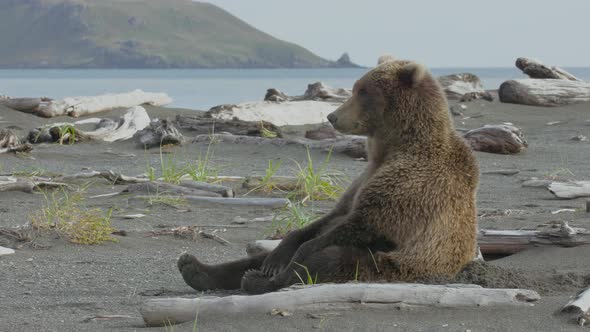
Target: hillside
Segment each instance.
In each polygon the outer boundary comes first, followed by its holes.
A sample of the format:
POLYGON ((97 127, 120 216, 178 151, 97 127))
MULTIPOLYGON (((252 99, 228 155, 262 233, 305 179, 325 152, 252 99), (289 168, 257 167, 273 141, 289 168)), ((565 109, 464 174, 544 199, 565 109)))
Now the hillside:
POLYGON ((354 64, 326 60, 297 45, 279 40, 251 26, 213 4, 195 2, 188 0, 0 0, 0 67, 9 68, 202 68, 347 67, 354 64))

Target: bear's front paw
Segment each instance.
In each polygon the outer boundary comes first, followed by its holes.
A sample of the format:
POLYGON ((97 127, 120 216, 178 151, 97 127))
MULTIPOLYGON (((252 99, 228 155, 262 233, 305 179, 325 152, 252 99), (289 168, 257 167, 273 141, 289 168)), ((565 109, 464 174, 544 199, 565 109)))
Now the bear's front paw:
POLYGON ((242 278, 241 285, 242 290, 249 294, 261 294, 274 291, 278 289, 274 284, 270 278, 262 272, 257 270, 251 270, 246 272, 242 278))

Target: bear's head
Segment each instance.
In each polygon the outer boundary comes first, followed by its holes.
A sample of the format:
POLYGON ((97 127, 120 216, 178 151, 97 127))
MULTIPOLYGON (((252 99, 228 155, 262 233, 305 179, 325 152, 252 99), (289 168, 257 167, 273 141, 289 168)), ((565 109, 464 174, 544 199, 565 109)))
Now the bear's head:
POLYGON ((372 137, 390 137, 398 141, 414 140, 422 136, 448 133, 452 125, 450 120, 446 98, 438 82, 424 66, 410 61, 392 60, 383 63, 366 74, 354 84, 352 97, 332 113, 328 115, 328 119, 336 130, 346 134, 361 135, 372 137))

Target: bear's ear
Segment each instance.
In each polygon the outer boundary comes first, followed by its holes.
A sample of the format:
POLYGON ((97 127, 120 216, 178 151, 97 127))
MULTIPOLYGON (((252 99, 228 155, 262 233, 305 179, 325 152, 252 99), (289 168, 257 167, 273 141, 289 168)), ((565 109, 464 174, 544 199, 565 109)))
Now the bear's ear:
POLYGON ((427 75, 427 69, 422 65, 415 63, 409 63, 400 68, 398 73, 399 81, 403 83, 406 86, 412 88, 416 87, 427 75))

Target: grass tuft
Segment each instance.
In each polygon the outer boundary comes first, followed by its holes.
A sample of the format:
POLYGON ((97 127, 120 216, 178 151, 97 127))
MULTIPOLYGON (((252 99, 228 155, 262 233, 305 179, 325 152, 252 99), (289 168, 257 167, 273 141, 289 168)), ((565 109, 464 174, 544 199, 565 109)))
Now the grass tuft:
POLYGON ((281 238, 286 234, 293 230, 301 228, 309 224, 317 219, 317 215, 312 211, 308 211, 302 203, 292 203, 279 211, 274 217, 271 224, 271 237, 281 238))
POLYGON ((295 162, 298 169, 296 176, 298 180, 298 190, 292 194, 301 199, 302 202, 309 200, 313 201, 318 200, 336 200, 344 193, 345 189, 341 180, 335 176, 327 174, 327 168, 331 155, 331 150, 328 154, 326 158, 320 167, 316 169, 314 166, 309 149, 307 151, 307 165, 303 168, 300 163, 295 162))
POLYGON ((317 278, 318 280, 318 276, 316 272, 315 278, 314 276, 313 279, 307 267, 303 265, 296 262, 293 262, 297 265, 301 267, 305 270, 306 274, 306 278, 305 281, 297 271, 293 271, 301 282, 302 285, 314 285, 318 283, 317 278))
POLYGON ((84 198, 81 193, 77 193, 70 195, 64 191, 62 197, 57 197, 55 192, 50 195, 45 194, 45 206, 31 215, 31 224, 35 229, 49 231, 54 231, 59 235, 66 238, 72 243, 89 245, 94 244, 98 244, 107 241, 117 241, 110 235, 115 229, 111 227, 111 218, 112 208, 105 214, 100 208, 89 209, 83 206, 84 198))

